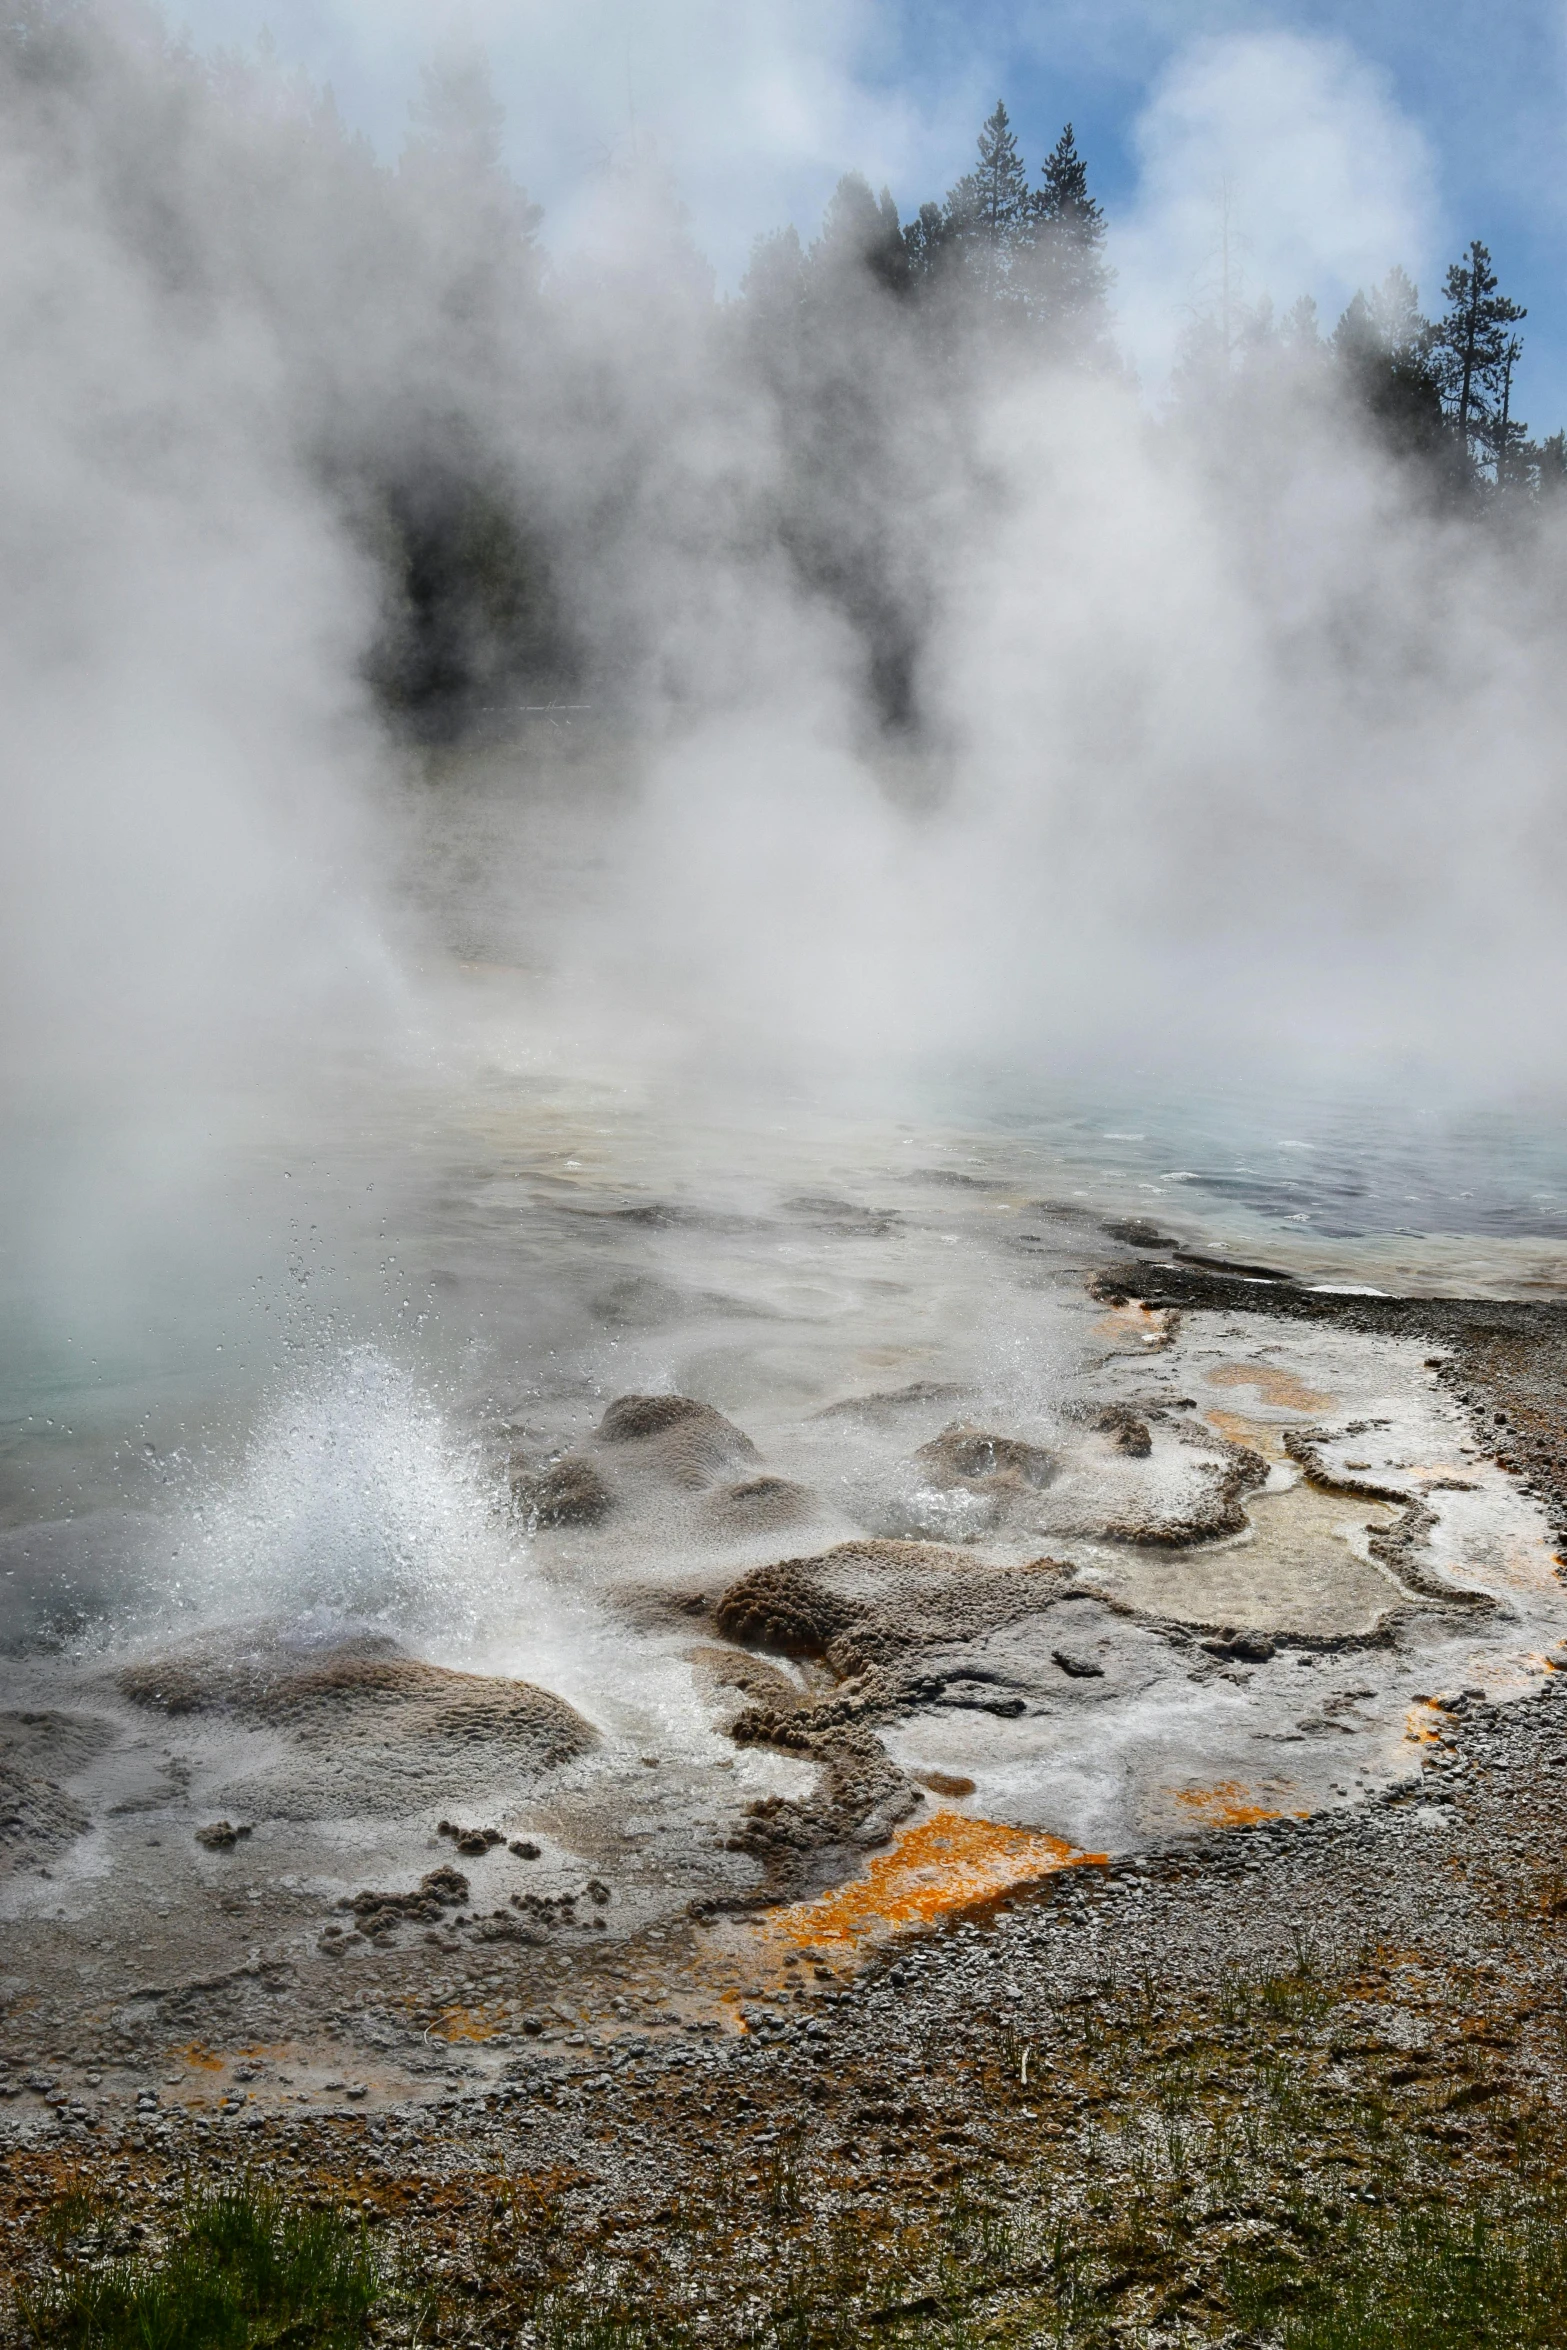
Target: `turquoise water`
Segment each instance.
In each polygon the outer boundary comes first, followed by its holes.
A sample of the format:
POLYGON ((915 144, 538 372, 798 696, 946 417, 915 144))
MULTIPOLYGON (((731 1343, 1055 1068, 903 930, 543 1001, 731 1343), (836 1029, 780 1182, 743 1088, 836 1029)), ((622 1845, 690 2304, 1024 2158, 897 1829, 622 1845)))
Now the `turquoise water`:
POLYGON ((516 1055, 442 1075, 344 1070, 327 1097, 204 1102, 198 1116, 147 1103, 118 1119, 14 1125, 5 1154, 0 1287, 0 1543, 0 1637, 112 1612, 125 1591, 170 1577, 165 1529, 242 1487, 267 1507, 253 1464, 255 1434, 301 1393, 318 1419, 379 1412, 350 1448, 364 1489, 414 1455, 385 1421, 394 1408, 441 1423, 441 1445, 483 1448, 497 1430, 577 1397, 672 1383, 808 1384, 812 1354, 846 1365, 906 1349, 929 1295, 1011 1327, 1030 1295, 1081 1274, 1109 1246, 1099 1225, 1139 1216, 1191 1248, 1279 1266, 1299 1279, 1408 1291, 1540 1295, 1567 1293, 1567 1129, 1543 1104, 1455 1112, 1406 1078, 1401 1092, 1164 1081, 964 1080, 927 1090, 920 1114, 828 1112, 783 1088, 719 1099, 607 1067, 590 1076, 516 1055))
POLYGON ((1439 1236, 1567 1241, 1567 1119, 1558 1103, 1457 1108, 1405 1077, 1404 1082, 1334 1091, 1298 1086, 1186 1087, 1174 1091, 1156 1081, 1041 1094, 1031 1106, 992 1105, 988 1120, 997 1131, 1049 1148, 1090 1188, 1135 1185, 1168 1200, 1178 1191, 1191 1215, 1305 1232, 1329 1243, 1439 1236))

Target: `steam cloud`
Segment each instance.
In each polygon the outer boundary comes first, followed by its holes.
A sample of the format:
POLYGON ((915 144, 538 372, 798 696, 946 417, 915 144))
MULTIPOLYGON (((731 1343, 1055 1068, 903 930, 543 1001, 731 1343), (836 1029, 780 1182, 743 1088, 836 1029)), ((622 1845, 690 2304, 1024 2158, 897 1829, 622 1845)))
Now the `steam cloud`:
POLYGON ((553 269, 500 162, 484 78, 459 59, 435 72, 400 164, 386 169, 281 65, 192 60, 143 14, 35 8, 8 39, 3 72, 0 654, 7 704, 3 1055, 11 1082, 49 1091, 219 1087, 310 1061, 332 1037, 391 1046, 417 1024, 421 968, 467 933, 451 893, 403 885, 454 741, 511 759, 526 803, 539 733, 497 752, 506 706, 553 697, 592 704, 613 791, 584 780, 567 822, 602 870, 590 898, 551 910, 520 845, 501 846, 517 926, 547 942, 554 1001, 573 1026, 725 1066, 1045 1065, 1071 1054, 1326 1057, 1432 1047, 1471 1085, 1554 1075, 1560 965, 1563 516, 1554 504, 1486 524, 1437 500, 1325 368, 1277 346, 1220 393, 1162 400, 1179 310, 1202 296, 1217 182, 1233 168, 1246 192, 1250 292, 1348 294, 1401 259, 1427 271, 1437 236, 1429 159, 1374 80, 1344 49, 1276 35, 1200 45, 1177 62, 1144 119, 1144 192, 1116 236, 1122 343, 1142 367, 1081 370, 987 336, 955 309, 945 335, 920 334, 848 240, 817 254, 818 328, 788 337, 789 251, 763 252, 744 301, 723 301, 657 171, 609 173, 553 269))

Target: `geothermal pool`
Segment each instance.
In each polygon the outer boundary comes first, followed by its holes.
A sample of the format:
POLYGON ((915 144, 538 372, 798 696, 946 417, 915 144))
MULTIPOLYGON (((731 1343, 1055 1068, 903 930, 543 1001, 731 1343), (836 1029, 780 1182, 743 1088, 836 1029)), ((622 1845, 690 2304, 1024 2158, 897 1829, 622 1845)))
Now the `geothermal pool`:
POLYGON ((11 1407, 0 1696, 6 1993, 13 2010, 69 1969, 87 2003, 268 1968, 329 1987, 371 1951, 429 1966, 484 1944, 521 1980, 596 1948, 696 1929, 710 1951, 762 1934, 853 1960, 887 1934, 1093 1855, 1123 1856, 1230 1824, 1354 1803, 1419 1774, 1435 1698, 1533 1687, 1567 1635, 1567 1606, 1542 1508, 1478 1437, 1431 1340, 1215 1306, 1148 1308, 1104 1270, 1125 1258, 1253 1259, 1323 1296, 1401 1287, 1548 1294, 1560 1249, 1548 1232, 1331 1234, 1201 1188, 1188 1169, 1124 1168, 1125 1138, 957 1128, 659 1116, 633 1094, 497 1069, 458 1106, 428 1095, 315 1151, 233 1150, 181 1319, 136 1355, 82 1317, 84 1370, 35 1350, 11 1407))

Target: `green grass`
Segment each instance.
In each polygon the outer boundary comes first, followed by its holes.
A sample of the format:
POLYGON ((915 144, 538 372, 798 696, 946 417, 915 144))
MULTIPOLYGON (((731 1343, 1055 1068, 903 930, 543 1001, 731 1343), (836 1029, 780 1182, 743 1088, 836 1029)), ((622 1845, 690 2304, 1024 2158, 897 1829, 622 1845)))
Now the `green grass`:
MULTIPOLYGON (((672 2274, 663 2280, 599 2258, 519 2287, 497 2335, 520 2350, 693 2350, 700 2340, 767 2350, 1043 2350, 1044 2344, 1103 2350, 1132 2338, 1115 2314, 1121 2285, 1132 2275, 1169 2280, 1180 2266, 1170 2213, 1127 2174, 1105 2187, 1100 2214, 1065 2215, 1022 2198, 958 2186, 918 2229, 877 2228, 866 2213, 838 2212, 825 2227, 786 2227, 767 2262, 751 2269, 738 2304, 704 2317, 672 2274)), ((1182 2341, 1243 2338, 1260 2350, 1555 2350, 1567 2341, 1567 2192, 1556 2186, 1365 2217, 1303 2206, 1291 2230, 1266 2250, 1231 2252, 1201 2303, 1183 2311, 1182 2341)), ((79 2197, 56 2206, 50 2231, 57 2246, 54 2280, 22 2307, 35 2344, 65 2350, 361 2350, 374 2315, 395 2315, 400 2294, 383 2280, 360 2225, 341 2213, 302 2211, 246 2186, 189 2205, 167 2248, 129 2261, 102 2253, 103 2212, 79 2197)), ((471 2318, 436 2312, 421 2342, 449 2343, 467 2332, 471 2318)), ((1163 2154, 1163 2125, 1149 2116, 1148 2136, 1163 2154)))
POLYGON ((85 2207, 58 2208, 52 2232, 59 2248, 55 2274, 41 2290, 22 2299, 21 2313, 33 2341, 52 2350, 259 2350, 274 2343, 292 2350, 347 2350, 360 2343, 381 2291, 378 2269, 361 2227, 334 2213, 291 2209, 270 2193, 241 2185, 189 2205, 168 2248, 159 2253, 129 2258, 94 2259, 85 2236, 98 2214, 85 2207))
MULTIPOLYGON (((1567 2341, 1567 2204, 1558 2196, 1475 2212, 1434 2210, 1347 2228, 1295 2256, 1232 2257, 1224 2263, 1221 2303, 1186 2310, 1179 2338, 1184 2343, 1243 2339, 1256 2350, 1556 2350, 1567 2341)), ((740 2323, 736 2311, 709 2338, 753 2350, 1086 2350, 1115 2350, 1144 2336, 1116 2318, 1110 2275, 1138 2265, 1131 2216, 1123 2208, 1112 2262, 1079 2226, 1046 2225, 958 2193, 919 2256, 905 2267, 893 2245, 858 2241, 797 2246, 740 2323)), ((537 2350, 692 2350, 704 2330, 687 2315, 648 2306, 631 2287, 601 2279, 551 2291, 533 2304, 515 2338, 537 2350)), ((1156 2234, 1142 2249, 1157 2268, 1156 2234)))
POLYGON ((1302 2292, 1265 2269, 1232 2265, 1226 2279, 1228 2298, 1240 2322, 1283 2350, 1548 2350, 1567 2341, 1567 2202, 1558 2192, 1513 2205, 1465 2213, 1436 2210, 1407 2215, 1345 2244, 1309 2288, 1302 2292))
POLYGON ((530 2313, 530 2329, 535 2350, 689 2350, 693 2339, 688 2329, 676 2320, 656 2316, 637 2306, 629 2292, 610 2289, 600 2292, 578 2290, 573 2294, 542 2296, 530 2313))
POLYGON ((23 2310, 40 2350, 393 2350, 852 2350, 1126 2350, 1154 2339, 1190 2350, 1567 2350, 1567 2139, 1555 2105, 1526 2080, 1476 2070, 1467 2038, 1412 2074, 1365 2025, 1356 2002, 1384 1984, 1341 1977, 1300 1946, 1293 1968, 1250 1981, 1236 1976, 1179 2011, 1156 1980, 1100 1984, 1026 2024, 1009 2017, 969 2059, 962 2106, 993 2133, 990 2150, 947 2166, 944 2149, 973 2141, 944 2133, 941 2185, 908 2191, 893 2142, 869 2180, 863 2131, 823 2159, 798 2124, 741 2167, 724 2150, 669 2202, 575 2220, 563 2180, 522 2176, 483 2188, 483 2208, 413 2215, 379 2264, 352 2214, 303 2212, 248 2186, 192 2204, 155 2252, 126 2260, 115 2216, 81 2193, 59 2199, 41 2233, 53 2273, 23 2310), (1056 2099, 1054 2126, 1036 2135, 1029 2100, 1056 2099), (1025 2047, 1040 2067, 1020 2081, 1025 2047))

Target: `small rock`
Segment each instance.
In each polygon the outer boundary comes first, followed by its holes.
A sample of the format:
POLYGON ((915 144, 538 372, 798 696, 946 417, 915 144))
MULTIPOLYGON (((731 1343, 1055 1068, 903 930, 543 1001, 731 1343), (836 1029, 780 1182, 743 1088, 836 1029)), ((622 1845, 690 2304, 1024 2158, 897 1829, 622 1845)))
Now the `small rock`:
POLYGON ((1078 1652, 1057 1648, 1051 1650, 1053 1662, 1070 1677, 1077 1678, 1104 1677, 1104 1668, 1096 1661, 1078 1652))
POLYGON ((1123 1245, 1150 1250, 1172 1250, 1179 1245, 1174 1239, 1161 1233, 1156 1224, 1145 1218, 1133 1216, 1104 1222, 1100 1228, 1107 1236, 1123 1245))
POLYGON ((438 1823, 437 1834, 455 1841, 459 1853, 469 1857, 479 1857, 493 1847, 506 1841, 502 1831, 494 1827, 464 1827, 447 1819, 438 1823))
POLYGON ((1094 1424, 1101 1431, 1111 1435, 1118 1450, 1132 1458, 1147 1458, 1152 1450, 1151 1433, 1145 1419, 1130 1407, 1123 1405, 1109 1405, 1099 1412, 1094 1424))
POLYGON ((1206 1653, 1229 1660, 1259 1663, 1272 1659, 1276 1652, 1276 1645, 1272 1638, 1260 1631, 1224 1628, 1216 1635, 1201 1642, 1200 1646, 1206 1653))
POLYGON ((541 1527, 589 1526, 600 1522, 614 1506, 614 1494, 594 1464, 581 1456, 567 1455, 538 1472, 514 1462, 511 1483, 513 1495, 519 1509, 541 1527))
POLYGON ((416 1892, 399 1894, 364 1890, 338 1905, 355 1913, 358 1933, 371 1938, 393 1931, 407 1921, 430 1923, 439 1922, 443 1910, 467 1901, 469 1880, 447 1864, 425 1874, 416 1892))

